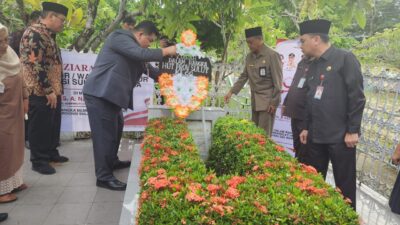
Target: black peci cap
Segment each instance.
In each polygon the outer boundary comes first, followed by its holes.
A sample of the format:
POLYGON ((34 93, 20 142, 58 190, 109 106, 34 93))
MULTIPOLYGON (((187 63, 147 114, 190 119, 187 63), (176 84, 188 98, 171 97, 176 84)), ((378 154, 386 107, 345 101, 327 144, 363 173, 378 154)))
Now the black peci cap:
POLYGON ((253 27, 255 28, 250 28, 245 30, 245 34, 246 38, 257 36, 261 36, 263 35, 262 32, 262 28, 260 27, 253 27))
POLYGON ((314 33, 329 34, 330 26, 331 26, 331 22, 327 20, 323 19, 318 19, 316 20, 311 20, 305 21, 299 24, 300 30, 300 35, 308 34, 310 33, 314 33))
POLYGON ((48 11, 57 12, 55 13, 64 14, 62 15, 67 16, 68 12, 68 8, 65 6, 57 3, 51 2, 43 2, 42 5, 43 11, 48 11))

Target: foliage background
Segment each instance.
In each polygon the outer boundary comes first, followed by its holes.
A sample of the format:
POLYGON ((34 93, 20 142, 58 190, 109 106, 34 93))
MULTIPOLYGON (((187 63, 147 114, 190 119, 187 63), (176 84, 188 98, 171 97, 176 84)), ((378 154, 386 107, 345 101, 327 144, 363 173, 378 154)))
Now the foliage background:
MULTIPOLYGON (((176 39, 182 31, 189 28, 196 31, 202 44, 203 49, 217 61, 227 63, 241 62, 248 51, 243 34, 246 27, 263 26, 265 42, 273 47, 278 39, 289 39, 296 38, 298 34, 298 23, 306 19, 325 18, 332 20, 331 39, 334 45, 351 50, 356 49, 356 53, 365 64, 376 64, 392 68, 399 68, 398 43, 396 37, 400 21, 400 0, 243 0, 207 0, 201 1, 183 0, 56 0, 49 0, 65 4, 70 10, 65 31, 59 34, 57 38, 60 47, 85 51, 99 51, 104 40, 110 32, 117 28, 124 17, 130 14, 136 16, 138 21, 149 19, 156 22, 163 34, 172 39, 176 39)), ((42 0, 0 0, 0 22, 7 25, 12 32, 23 28, 27 25, 27 17, 32 10, 40 10, 42 0)))

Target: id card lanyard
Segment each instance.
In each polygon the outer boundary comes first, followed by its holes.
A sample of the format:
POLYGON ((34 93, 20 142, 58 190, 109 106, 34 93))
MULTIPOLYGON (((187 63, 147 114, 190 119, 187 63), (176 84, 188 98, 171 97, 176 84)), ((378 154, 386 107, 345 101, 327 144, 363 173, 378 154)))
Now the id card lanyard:
POLYGON ((303 88, 306 81, 306 77, 308 72, 308 68, 309 67, 305 68, 303 75, 298 84, 297 88, 301 88, 299 89, 303 88))
POLYGON ((317 86, 316 92, 314 98, 318 100, 321 100, 324 89, 323 82, 324 82, 324 78, 325 78, 324 74, 321 74, 320 77, 320 85, 317 86))

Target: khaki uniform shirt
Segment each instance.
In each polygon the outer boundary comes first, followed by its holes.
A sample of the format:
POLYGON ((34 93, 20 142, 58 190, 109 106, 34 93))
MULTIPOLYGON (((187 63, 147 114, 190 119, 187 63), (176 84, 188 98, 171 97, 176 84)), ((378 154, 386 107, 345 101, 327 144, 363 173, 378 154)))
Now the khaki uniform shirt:
POLYGON ((252 111, 266 111, 270 105, 277 107, 280 103, 280 99, 282 86, 282 67, 280 58, 278 53, 265 45, 258 54, 249 53, 246 58, 246 64, 243 72, 230 91, 234 94, 238 94, 248 80, 250 86, 252 102, 252 111))

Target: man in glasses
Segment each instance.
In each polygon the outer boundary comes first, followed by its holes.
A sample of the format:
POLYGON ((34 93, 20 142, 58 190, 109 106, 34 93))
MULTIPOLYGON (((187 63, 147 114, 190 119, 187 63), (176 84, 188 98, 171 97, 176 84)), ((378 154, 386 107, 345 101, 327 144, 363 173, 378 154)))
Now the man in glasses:
POLYGON ((68 158, 60 155, 57 149, 60 135, 61 117, 61 103, 62 85, 61 81, 62 73, 62 62, 60 50, 55 41, 54 35, 62 31, 64 27, 64 23, 68 12, 68 8, 61 4, 50 2, 43 2, 42 5, 43 10, 41 16, 40 22, 27 28, 22 37, 20 47, 20 55, 23 68, 23 76, 29 92, 29 124, 28 133, 31 150, 31 155, 32 169, 37 172, 43 174, 53 174, 57 171, 50 165, 50 162, 63 163, 68 161, 68 158))

